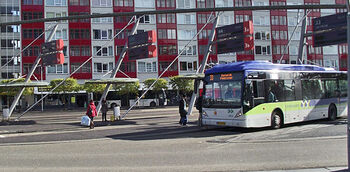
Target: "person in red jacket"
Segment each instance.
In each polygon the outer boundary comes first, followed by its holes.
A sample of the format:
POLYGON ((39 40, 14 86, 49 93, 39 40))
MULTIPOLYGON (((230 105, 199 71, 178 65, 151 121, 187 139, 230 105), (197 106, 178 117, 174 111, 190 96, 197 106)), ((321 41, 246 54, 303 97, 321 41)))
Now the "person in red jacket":
POLYGON ((92 100, 90 100, 90 102, 87 108, 87 110, 86 115, 89 116, 90 120, 91 118, 90 129, 94 128, 93 118, 96 116, 97 116, 96 106, 94 105, 94 101, 92 100))

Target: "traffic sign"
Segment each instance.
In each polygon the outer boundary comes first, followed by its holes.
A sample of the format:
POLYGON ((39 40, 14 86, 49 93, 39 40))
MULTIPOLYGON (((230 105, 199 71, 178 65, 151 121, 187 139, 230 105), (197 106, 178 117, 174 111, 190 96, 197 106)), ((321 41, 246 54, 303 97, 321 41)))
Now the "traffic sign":
POLYGON ((64 62, 64 55, 62 51, 63 51, 64 44, 62 39, 58 39, 60 40, 56 40, 44 43, 41 46, 42 49, 41 54, 42 63, 44 66, 58 64, 63 64, 64 62))
POLYGON ((62 51, 64 46, 64 43, 62 39, 58 39, 60 40, 56 40, 48 42, 43 43, 41 46, 42 51, 40 52, 43 54, 45 54, 57 51, 62 51))
POLYGON ((151 31, 144 32, 128 36, 128 47, 131 48, 133 47, 142 45, 147 44, 155 43, 157 38, 155 30, 151 30, 151 31))
POLYGON ((312 20, 313 36, 313 46, 316 47, 346 43, 347 41, 347 14, 346 12, 344 13, 340 13, 332 15, 316 18, 312 20))
POLYGON ((134 60, 148 58, 156 57, 157 55, 157 50, 155 45, 151 45, 147 46, 143 46, 135 48, 130 49, 128 54, 129 60, 134 60))
POLYGON ((61 52, 57 52, 55 53, 54 53, 42 55, 42 62, 43 66, 53 65, 58 64, 63 64, 64 62, 64 54, 61 52))
POLYGON ((224 53, 235 52, 251 50, 254 48, 253 29, 253 26, 252 21, 247 21, 241 23, 220 27, 216 29, 217 39, 217 53, 220 54, 224 53))

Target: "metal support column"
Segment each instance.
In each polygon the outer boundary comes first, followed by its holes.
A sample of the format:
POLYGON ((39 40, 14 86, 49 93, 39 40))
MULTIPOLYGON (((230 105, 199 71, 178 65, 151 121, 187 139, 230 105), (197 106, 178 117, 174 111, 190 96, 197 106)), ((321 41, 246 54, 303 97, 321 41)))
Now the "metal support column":
MULTIPOLYGON (((207 63, 207 61, 211 52, 212 43, 213 43, 215 36, 215 30, 218 24, 219 20, 219 13, 218 13, 213 25, 211 33, 209 39, 207 47, 204 58, 203 59, 200 68, 198 72, 199 74, 203 74, 207 63)), ((191 115, 191 114, 193 110, 194 104, 196 100, 197 95, 200 83, 199 81, 197 85, 197 86, 194 91, 192 95, 190 103, 188 108, 188 112, 187 115, 191 115)))
POLYGON ((348 120, 347 127, 347 143, 348 161, 348 169, 350 169, 350 133, 350 123, 349 125, 350 117, 350 111, 349 107, 350 99, 350 72, 349 74, 350 70, 350 9, 349 0, 346 1, 347 9, 347 39, 348 49, 347 66, 347 79, 348 83, 347 96, 347 107, 348 105, 347 112, 347 122, 348 120))
MULTIPOLYGON (((22 87, 20 91, 17 94, 11 105, 10 109, 9 110, 9 117, 11 117, 13 111, 19 100, 23 93, 25 89, 25 87, 22 87)), ((31 69, 27 75, 25 81, 23 82, 27 83, 30 79, 39 63, 41 58, 41 53, 36 59, 31 69)), ((53 29, 50 35, 47 39, 46 42, 47 42, 51 41, 58 27, 58 24, 56 24, 56 25, 53 29)))
MULTIPOLYGON (((307 21, 307 17, 306 15, 302 22, 301 31, 299 46, 299 50, 298 55, 297 64, 302 64, 303 61, 304 47, 306 43, 306 39, 305 37, 306 33, 306 29, 307 25, 306 26, 307 21)), ((306 11, 303 12, 306 14, 306 11)))
MULTIPOLYGON (((111 74, 110 78, 114 78, 116 75, 125 56, 126 52, 128 48, 128 46, 126 42, 125 45, 116 64, 111 74)), ((102 106, 102 100, 106 98, 107 95, 111 85, 109 82, 106 86, 104 91, 100 99, 99 103, 97 107, 97 113, 98 115, 102 106)), ((140 18, 137 18, 135 24, 132 29, 131 34, 132 35, 134 35, 136 33, 138 25, 139 25, 140 18)))

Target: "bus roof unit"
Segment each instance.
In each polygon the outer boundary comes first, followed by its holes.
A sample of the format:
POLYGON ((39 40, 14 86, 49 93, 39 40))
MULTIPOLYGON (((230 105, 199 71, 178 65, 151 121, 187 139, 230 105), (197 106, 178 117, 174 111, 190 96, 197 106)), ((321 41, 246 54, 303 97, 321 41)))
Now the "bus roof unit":
POLYGON ((206 74, 225 73, 232 72, 248 70, 275 70, 296 71, 335 71, 334 69, 321 67, 314 65, 305 65, 285 64, 274 64, 270 62, 262 61, 245 61, 243 62, 238 62, 226 64, 222 64, 214 66, 213 68, 209 69, 204 73, 206 74))

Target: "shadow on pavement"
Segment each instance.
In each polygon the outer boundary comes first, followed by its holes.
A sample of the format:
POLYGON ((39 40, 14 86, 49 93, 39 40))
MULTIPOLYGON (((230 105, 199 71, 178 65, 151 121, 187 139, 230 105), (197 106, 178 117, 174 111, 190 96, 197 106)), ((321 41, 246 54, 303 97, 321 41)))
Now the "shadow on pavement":
POLYGON ((36 121, 32 120, 26 120, 24 121, 4 121, 0 122, 0 126, 16 125, 32 125, 36 124, 36 121))
MULTIPOLYGON (((104 126, 114 126, 119 125, 117 126, 124 125, 132 125, 137 123, 133 121, 121 120, 117 120, 119 121, 112 121, 114 122, 109 121, 105 122, 99 121, 94 121, 95 127, 104 126)), ((80 126, 85 127, 81 125, 80 122, 75 122, 73 123, 66 123, 69 125, 76 126, 80 126)))

